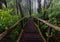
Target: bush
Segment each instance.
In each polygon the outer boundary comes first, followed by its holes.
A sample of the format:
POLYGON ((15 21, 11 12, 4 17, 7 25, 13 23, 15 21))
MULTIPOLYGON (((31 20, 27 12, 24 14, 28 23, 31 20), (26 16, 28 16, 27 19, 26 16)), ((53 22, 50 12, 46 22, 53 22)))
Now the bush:
POLYGON ((4 29, 5 31, 5 27, 9 27, 13 25, 14 23, 20 19, 20 16, 16 15, 14 15, 14 16, 9 13, 11 13, 13 9, 8 9, 10 10, 0 10, 0 34, 4 29))

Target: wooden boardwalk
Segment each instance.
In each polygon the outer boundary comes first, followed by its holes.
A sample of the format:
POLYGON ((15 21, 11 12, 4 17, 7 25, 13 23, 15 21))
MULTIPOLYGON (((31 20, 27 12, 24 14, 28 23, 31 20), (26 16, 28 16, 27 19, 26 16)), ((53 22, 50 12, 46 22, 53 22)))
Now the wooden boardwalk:
POLYGON ((33 23, 33 21, 34 23, 33 18, 30 18, 27 22, 27 23, 24 28, 23 30, 24 30, 21 37, 19 42, 43 42, 35 26, 33 23))
MULTIPOLYGON (((21 34, 17 36, 20 36, 18 37, 17 37, 15 42, 47 42, 47 41, 44 37, 40 29, 36 23, 34 23, 34 19, 31 17, 27 20, 29 21, 25 21, 26 23, 26 24, 22 30, 21 34)), ((10 35, 10 32, 14 29, 12 28, 16 29, 13 27, 16 27, 19 23, 20 25, 20 21, 25 19, 23 17, 22 19, 18 21, 12 26, 7 30, 6 30, 0 34, 0 42, 13 42, 9 35, 10 35)), ((49 26, 50 27, 52 27, 56 30, 60 31, 60 27, 53 25, 44 20, 38 18, 37 20, 42 22, 49 26)), ((55 40, 50 40, 51 38, 49 40, 49 42, 52 41, 50 42, 54 41, 55 42, 55 40)), ((55 39, 54 37, 53 39, 55 39)), ((57 40, 56 39, 56 41, 57 41, 57 40)), ((58 40, 58 42, 59 42, 59 41, 58 40)))

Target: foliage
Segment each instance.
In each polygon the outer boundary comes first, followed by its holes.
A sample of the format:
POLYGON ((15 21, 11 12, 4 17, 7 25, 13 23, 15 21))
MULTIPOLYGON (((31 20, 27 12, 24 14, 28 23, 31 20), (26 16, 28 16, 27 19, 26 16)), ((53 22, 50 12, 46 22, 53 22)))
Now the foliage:
MULTIPOLYGON (((43 9, 41 14, 33 14, 34 17, 37 17, 42 18, 42 16, 44 20, 44 17, 46 17, 46 20, 50 23, 54 25, 60 26, 60 4, 58 3, 59 1, 58 0, 54 0, 54 4, 52 5, 47 9, 43 9), (43 15, 44 11, 46 11, 46 12, 45 16, 44 14, 43 15)), ((40 24, 42 28, 43 31, 49 28, 47 25, 41 22, 40 23, 40 24)), ((56 30, 52 29, 51 35, 53 36, 55 34, 56 30)), ((46 34, 47 37, 48 33, 47 30, 45 34, 46 34)))
POLYGON ((56 5, 54 6, 49 8, 47 12, 48 12, 48 14, 49 22, 53 22, 52 23, 59 26, 60 24, 56 24, 59 22, 57 21, 60 21, 59 17, 60 19, 59 15, 60 17, 60 5, 56 5))
POLYGON ((14 16, 9 13, 11 13, 13 9, 9 9, 7 10, 0 10, 0 34, 4 29, 5 31, 5 27, 9 27, 13 25, 16 21, 20 19, 20 16, 16 15, 14 15, 14 16))
MULTIPOLYGON (((60 26, 60 18, 59 20, 60 16, 60 4, 56 4, 52 6, 51 6, 47 9, 46 10, 48 15, 47 15, 49 20, 47 21, 54 25, 60 26)), ((55 31, 56 30, 52 29, 52 35, 54 35, 55 31)), ((56 3, 56 2, 55 1, 55 3, 56 3)))

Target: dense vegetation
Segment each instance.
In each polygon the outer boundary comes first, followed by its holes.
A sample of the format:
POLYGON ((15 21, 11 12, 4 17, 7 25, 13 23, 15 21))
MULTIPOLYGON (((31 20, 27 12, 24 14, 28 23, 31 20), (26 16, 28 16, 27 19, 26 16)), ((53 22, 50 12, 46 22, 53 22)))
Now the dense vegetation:
MULTIPOLYGON (((12 10, 13 9, 7 11, 5 10, 0 10, 0 32, 1 32, 6 29, 5 27, 9 27, 13 25, 13 24, 20 19, 20 16, 16 15, 14 15, 14 16, 10 14, 12 10)), ((7 28, 7 29, 8 29, 9 28, 7 28)))

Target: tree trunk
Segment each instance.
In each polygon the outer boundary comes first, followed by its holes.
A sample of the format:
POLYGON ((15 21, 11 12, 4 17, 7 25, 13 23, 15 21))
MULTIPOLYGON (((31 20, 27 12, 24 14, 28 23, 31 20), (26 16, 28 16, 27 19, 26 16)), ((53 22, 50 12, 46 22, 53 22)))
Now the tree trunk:
POLYGON ((29 13, 31 17, 31 0, 29 0, 29 6, 30 4, 29 13))
POLYGON ((41 11, 41 0, 38 0, 38 13, 42 12, 41 11))

